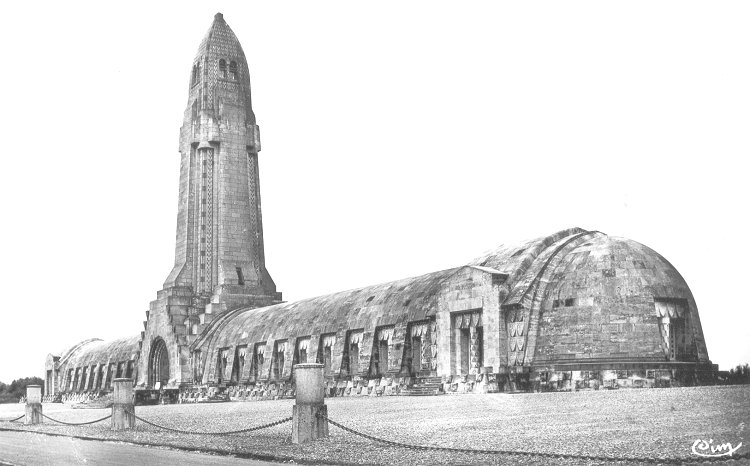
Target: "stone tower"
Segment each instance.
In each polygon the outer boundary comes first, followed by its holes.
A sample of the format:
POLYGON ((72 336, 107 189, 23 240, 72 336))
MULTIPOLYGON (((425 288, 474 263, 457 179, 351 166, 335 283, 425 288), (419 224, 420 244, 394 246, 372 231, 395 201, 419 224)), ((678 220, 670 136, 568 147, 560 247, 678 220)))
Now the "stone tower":
POLYGON ((137 386, 144 388, 166 387, 175 388, 191 381, 189 344, 196 339, 210 322, 228 310, 266 306, 282 300, 265 265, 258 164, 260 145, 259 129, 252 109, 249 70, 241 45, 221 14, 217 13, 211 26, 201 43, 192 65, 188 101, 180 134, 179 148, 181 160, 175 255, 175 264, 156 300, 151 303, 142 340, 137 386))

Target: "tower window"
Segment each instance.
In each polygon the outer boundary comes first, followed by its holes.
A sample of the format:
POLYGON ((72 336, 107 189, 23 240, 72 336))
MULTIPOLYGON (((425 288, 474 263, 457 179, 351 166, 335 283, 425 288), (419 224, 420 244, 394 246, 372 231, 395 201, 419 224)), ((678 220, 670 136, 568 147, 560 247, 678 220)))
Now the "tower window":
POLYGON ((223 78, 227 78, 227 65, 225 60, 223 59, 222 58, 219 62, 219 69, 220 73, 223 78))
POLYGON ((238 285, 244 285, 245 283, 243 273, 241 267, 236 267, 236 271, 238 280, 238 285))
POLYGON ((192 74, 191 85, 193 86, 197 84, 200 80, 200 64, 195 64, 193 68, 192 74))
POLYGON ((229 70, 232 76, 232 79, 236 80, 238 79, 238 75, 237 64, 235 61, 231 61, 229 66, 229 70))

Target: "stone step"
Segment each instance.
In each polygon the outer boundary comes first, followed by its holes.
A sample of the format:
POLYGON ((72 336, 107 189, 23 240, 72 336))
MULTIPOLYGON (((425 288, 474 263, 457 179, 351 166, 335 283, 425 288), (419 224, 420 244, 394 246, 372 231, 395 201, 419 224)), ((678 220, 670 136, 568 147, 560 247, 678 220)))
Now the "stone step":
POLYGON ((421 391, 432 391, 437 390, 441 387, 437 386, 411 386, 405 388, 406 390, 421 391))
POLYGON ((436 396, 442 394, 436 390, 417 390, 405 389, 400 392, 400 395, 405 396, 436 396))

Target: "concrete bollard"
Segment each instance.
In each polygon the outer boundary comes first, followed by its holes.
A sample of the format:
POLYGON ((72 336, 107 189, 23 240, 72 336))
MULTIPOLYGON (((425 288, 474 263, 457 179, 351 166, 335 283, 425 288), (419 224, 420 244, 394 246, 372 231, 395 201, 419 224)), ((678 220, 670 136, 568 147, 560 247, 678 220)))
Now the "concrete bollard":
POLYGON ((129 378, 116 378, 114 382, 112 413, 112 430, 124 430, 133 428, 135 425, 135 417, 133 387, 133 380, 129 378))
POLYGON ((292 443, 297 444, 306 443, 316 439, 328 437, 328 423, 327 418, 318 416, 327 416, 327 407, 324 403, 324 381, 323 364, 309 363, 294 365, 294 373, 296 392, 296 402, 293 409, 292 443))
POLYGON ((25 418, 24 424, 26 425, 35 424, 43 423, 42 413, 41 394, 41 385, 28 385, 26 389, 26 395, 25 418))

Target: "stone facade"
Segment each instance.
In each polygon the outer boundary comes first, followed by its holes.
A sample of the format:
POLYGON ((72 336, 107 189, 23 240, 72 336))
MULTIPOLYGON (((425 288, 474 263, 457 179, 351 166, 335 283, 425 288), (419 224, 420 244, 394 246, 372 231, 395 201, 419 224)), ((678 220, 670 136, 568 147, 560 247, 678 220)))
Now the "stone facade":
POLYGON ((133 377, 138 394, 194 401, 220 396, 241 400, 292 396, 293 364, 315 362, 323 363, 328 395, 364 396, 639 386, 709 382, 716 369, 709 360, 695 301, 680 274, 661 255, 638 243, 575 227, 513 246, 503 246, 459 267, 392 282, 284 304, 265 266, 258 167, 259 131, 251 105, 248 67, 242 48, 222 16, 218 13, 194 60, 179 147, 181 163, 174 267, 149 308, 141 335, 107 344, 92 340, 78 344, 61 357, 50 355, 47 361, 48 393, 88 393, 109 390, 113 377, 133 377))

